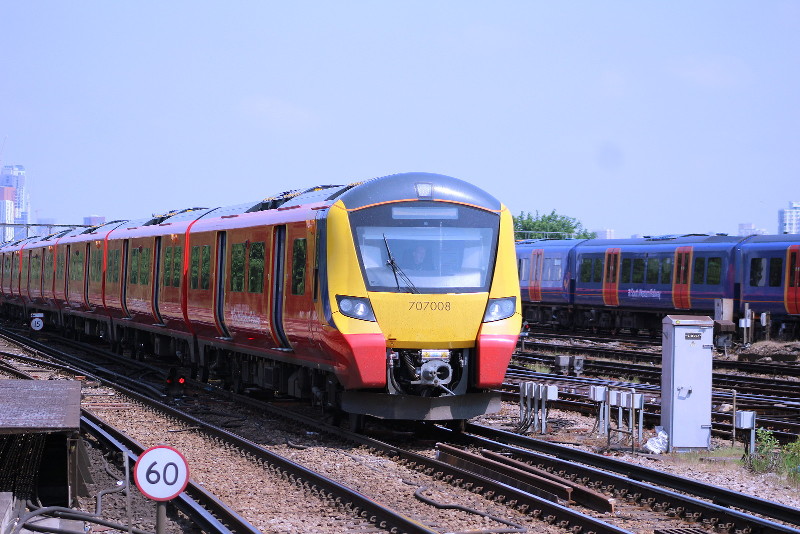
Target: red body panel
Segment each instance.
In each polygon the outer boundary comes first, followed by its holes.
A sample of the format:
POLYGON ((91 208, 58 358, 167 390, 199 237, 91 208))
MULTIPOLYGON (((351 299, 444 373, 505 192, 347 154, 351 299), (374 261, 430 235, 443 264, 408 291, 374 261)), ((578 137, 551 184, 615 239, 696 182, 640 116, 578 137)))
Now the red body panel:
POLYGON ((498 387, 503 383, 510 359, 516 347, 518 335, 479 334, 477 344, 477 361, 475 373, 476 380, 475 386, 479 388, 493 388, 498 387))
POLYGON ((618 290, 619 278, 620 248, 610 248, 606 251, 604 264, 605 268, 603 279, 603 298, 605 306, 619 306, 619 297, 618 290))
POLYGON ((691 309, 691 289, 693 246, 683 246, 676 249, 674 259, 674 271, 672 284, 673 298, 673 304, 676 309, 691 309))
POLYGON ((784 300, 787 313, 792 314, 800 314, 800 245, 792 245, 787 250, 787 262, 784 300))
POLYGON ((535 302, 540 302, 542 299, 541 282, 543 267, 544 253, 544 249, 537 249, 532 252, 531 259, 531 263, 529 281, 529 291, 530 301, 535 302))

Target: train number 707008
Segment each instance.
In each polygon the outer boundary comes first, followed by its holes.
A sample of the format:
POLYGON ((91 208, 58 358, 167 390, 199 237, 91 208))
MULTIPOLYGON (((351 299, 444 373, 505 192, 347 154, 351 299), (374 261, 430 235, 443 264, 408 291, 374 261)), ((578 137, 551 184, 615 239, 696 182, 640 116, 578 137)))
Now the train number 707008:
POLYGON ((451 303, 448 301, 441 302, 429 301, 410 301, 408 310, 423 311, 429 310, 434 311, 450 311, 451 307, 451 303))

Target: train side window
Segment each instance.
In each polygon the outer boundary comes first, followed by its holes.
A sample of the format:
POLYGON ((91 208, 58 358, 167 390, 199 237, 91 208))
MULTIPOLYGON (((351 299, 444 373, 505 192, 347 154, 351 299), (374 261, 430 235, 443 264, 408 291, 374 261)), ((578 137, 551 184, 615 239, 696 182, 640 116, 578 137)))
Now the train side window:
POLYGON ((197 289, 199 286, 200 258, 200 246, 193 246, 191 249, 191 276, 190 289, 197 289))
POLYGON ((57 280, 64 280, 65 262, 65 256, 62 252, 57 255, 57 267, 56 276, 57 280))
POLYGON ((789 254, 788 287, 796 287, 796 282, 798 275, 797 252, 793 251, 789 254))
POLYGON ((592 259, 585 258, 581 260, 580 275, 580 282, 586 283, 591 281, 592 267, 592 259))
POLYGON ((544 261, 542 281, 557 281, 562 279, 562 262, 561 258, 545 258, 544 261))
POLYGON ((604 261, 600 258, 596 258, 594 262, 593 277, 593 282, 597 283, 602 282, 603 266, 604 261))
POLYGON ((701 257, 695 258, 692 285, 704 285, 705 281, 705 267, 706 263, 705 258, 701 257))
POLYGON ((41 278, 41 257, 38 255, 33 255, 31 258, 31 280, 38 282, 41 278))
POLYGON ((210 252, 211 248, 210 245, 204 245, 201 249, 201 261, 200 284, 200 288, 205 290, 210 288, 210 276, 211 256, 210 252))
POLYGON ((672 261, 673 261, 671 257, 666 257, 661 259, 661 275, 660 280, 662 284, 671 284, 672 280, 672 261))
POLYGON ((140 284, 145 285, 149 285, 149 278, 151 266, 151 248, 144 248, 140 253, 140 274, 139 276, 140 284))
POLYGON ((248 292, 253 293, 262 293, 264 284, 265 262, 265 242, 256 242, 251 244, 249 255, 248 278, 248 292))
POLYGON ((102 250, 97 248, 93 249, 90 249, 90 254, 89 277, 91 282, 100 282, 102 279, 102 250))
POLYGON ((718 285, 721 283, 722 261, 722 257, 713 257, 708 259, 707 266, 706 280, 706 284, 711 285, 718 285))
POLYGON ((232 245, 231 252, 231 263, 230 286, 230 291, 235 292, 244 292, 245 254, 245 243, 237 243, 232 245))
POLYGON ((769 287, 782 287, 783 269, 783 258, 771 258, 769 264, 769 287))
POLYGON ((307 253, 306 248, 306 241, 305 237, 300 239, 295 239, 293 245, 292 278, 292 294, 297 295, 303 295, 305 286, 306 260, 307 253))
POLYGON ((764 268, 765 258, 752 258, 750 262, 750 278, 749 285, 752 287, 761 287, 765 285, 766 279, 765 281, 766 273, 764 268))
POLYGON ((633 275, 632 279, 633 283, 643 283, 644 279, 645 267, 645 262, 643 258, 635 258, 633 262, 633 275))
POLYGON ((521 281, 527 281, 528 270, 527 268, 528 260, 527 258, 518 258, 518 274, 521 281))
POLYGON ((182 252, 183 248, 182 246, 175 246, 173 253, 173 267, 172 272, 173 276, 172 287, 180 287, 183 271, 183 256, 182 252))
POLYGON ((44 282, 51 282, 53 279, 53 255, 51 250, 45 249, 43 253, 44 255, 44 262, 43 260, 44 268, 44 282))
POLYGON ((659 280, 659 268, 660 270, 659 260, 656 258, 648 258, 647 260, 646 279, 646 283, 651 284, 657 284, 659 280))
POLYGON ((138 284, 139 264, 139 252, 138 248, 134 248, 131 253, 129 279, 130 284, 138 284))
POLYGON ((173 247, 167 245, 164 249, 164 257, 163 261, 164 267, 162 280, 162 284, 166 287, 171 286, 172 278, 172 255, 173 247))
POLYGON ((110 250, 108 253, 107 265, 106 269, 106 281, 115 283, 119 281, 120 258, 121 254, 121 250, 110 250))
POLYGON ((631 281, 631 276, 632 260, 629 258, 622 258, 620 282, 622 283, 629 284, 631 281))
POLYGON ((75 281, 80 281, 83 277, 84 252, 79 249, 75 250, 71 258, 70 267, 70 280, 75 281))

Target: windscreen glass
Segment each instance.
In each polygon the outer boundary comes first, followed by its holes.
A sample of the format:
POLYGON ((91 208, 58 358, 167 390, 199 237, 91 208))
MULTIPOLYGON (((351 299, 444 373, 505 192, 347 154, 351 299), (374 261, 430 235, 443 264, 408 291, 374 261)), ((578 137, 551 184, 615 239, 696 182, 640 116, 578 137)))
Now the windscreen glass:
POLYGON ((390 204, 351 212, 351 223, 361 266, 369 291, 434 293, 487 292, 493 270, 500 215, 475 208, 437 202, 411 202, 390 204))

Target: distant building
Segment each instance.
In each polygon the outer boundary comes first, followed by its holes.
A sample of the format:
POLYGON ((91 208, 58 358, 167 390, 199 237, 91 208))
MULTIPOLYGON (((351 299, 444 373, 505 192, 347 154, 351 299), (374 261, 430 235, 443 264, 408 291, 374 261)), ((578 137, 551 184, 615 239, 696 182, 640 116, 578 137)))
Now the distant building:
POLYGON ((593 231, 599 239, 615 239, 615 229, 602 229, 600 230, 593 230, 593 231))
POLYGON ((83 224, 89 226, 98 226, 103 224, 107 221, 104 216, 95 215, 91 215, 83 218, 83 224))
POLYGON ((756 228, 754 224, 750 223, 740 223, 738 226, 738 236, 762 235, 766 235, 768 233, 766 229, 756 228))
POLYGON ((788 209, 779 210, 778 233, 781 234, 800 234, 800 202, 790 202, 788 209))
MULTIPOLYGON (((13 200, 9 199, 2 199, 0 202, 0 223, 13 224, 15 215, 15 209, 13 200)), ((15 227, 3 225, 0 229, 0 242, 6 242, 14 239, 15 227)), ((3 187, 2 189, 12 189, 3 187)))
MULTIPOLYGON (((31 224, 31 218, 30 196, 27 190, 26 183, 26 172, 24 167, 20 165, 8 165, 1 168, 0 173, 0 186, 14 188, 15 191, 14 202, 15 213, 13 222, 19 224, 31 224)), ((15 228, 15 238, 22 238, 27 236, 27 229, 23 227, 15 228)))

